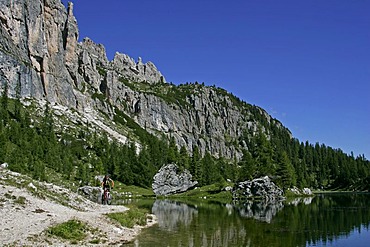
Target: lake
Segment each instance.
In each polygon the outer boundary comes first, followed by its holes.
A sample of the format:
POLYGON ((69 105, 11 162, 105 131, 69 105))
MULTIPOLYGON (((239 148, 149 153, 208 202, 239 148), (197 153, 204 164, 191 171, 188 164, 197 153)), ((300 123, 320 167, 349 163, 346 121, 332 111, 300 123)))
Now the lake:
POLYGON ((173 247, 208 247, 279 246, 283 247, 298 246, 312 247, 317 246, 370 246, 370 194, 342 193, 334 194, 319 194, 312 198, 301 198, 279 202, 247 202, 235 204, 227 204, 213 203, 206 200, 181 202, 169 200, 141 201, 135 202, 141 207, 149 207, 158 219, 158 224, 144 230, 134 242, 123 246, 138 247, 168 246, 173 247))

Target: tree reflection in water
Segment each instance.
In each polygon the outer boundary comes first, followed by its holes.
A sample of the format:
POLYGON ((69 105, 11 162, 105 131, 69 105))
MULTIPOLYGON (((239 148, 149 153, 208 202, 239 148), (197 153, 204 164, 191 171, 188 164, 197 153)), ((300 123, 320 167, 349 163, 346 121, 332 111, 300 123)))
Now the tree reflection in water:
POLYGON ((340 239, 350 239, 351 234, 369 235, 370 221, 370 194, 337 194, 317 196, 313 198, 301 198, 283 202, 245 202, 237 204, 223 204, 208 202, 204 200, 190 203, 183 203, 166 200, 158 200, 154 202, 152 210, 158 219, 158 225, 144 230, 135 242, 125 246, 145 247, 150 246, 177 246, 228 247, 253 246, 280 246, 278 247, 328 245, 340 239))

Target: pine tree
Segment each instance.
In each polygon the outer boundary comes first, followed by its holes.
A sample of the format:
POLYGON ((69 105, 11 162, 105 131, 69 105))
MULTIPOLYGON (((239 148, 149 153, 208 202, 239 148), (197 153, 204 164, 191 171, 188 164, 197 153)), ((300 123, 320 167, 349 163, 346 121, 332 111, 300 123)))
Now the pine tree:
POLYGON ((8 84, 5 80, 5 83, 1 98, 0 115, 0 124, 1 128, 7 124, 9 118, 8 107, 9 102, 8 95, 8 84))
POLYGON ((3 132, 0 128, 0 148, 1 146, 0 151, 0 164, 1 164, 6 161, 5 159, 6 155, 7 145, 7 141, 5 137, 4 130, 3 132))
POLYGON ((20 99, 21 97, 21 87, 20 80, 17 84, 15 91, 16 91, 16 97, 14 105, 14 117, 17 121, 22 122, 21 110, 22 106, 20 99))
POLYGON ((195 180, 196 180, 200 183, 201 178, 202 174, 201 168, 201 164, 200 162, 201 158, 199 150, 197 146, 196 145, 193 149, 193 154, 191 158, 190 168, 190 172, 195 180))
POLYGON ((34 162, 32 174, 33 174, 33 178, 43 181, 46 180, 45 165, 42 161, 38 160, 35 160, 34 162))
POLYGON ((273 160, 273 149, 265 134, 260 131, 254 138, 254 145, 252 148, 252 156, 256 163, 257 172, 256 176, 274 175, 275 171, 275 166, 273 160))
POLYGON ((182 146, 180 149, 179 157, 178 161, 179 160, 178 164, 180 168, 185 169, 189 169, 190 165, 189 156, 187 151, 185 147, 186 146, 182 146))
POLYGON ((284 151, 279 153, 278 160, 278 165, 277 174, 279 178, 279 184, 285 189, 296 185, 296 176, 294 168, 286 152, 284 151))
POLYGON ((78 167, 77 179, 79 179, 81 185, 87 185, 89 181, 90 176, 89 171, 88 165, 86 164, 81 163, 78 167))
POLYGON ((209 152, 206 152, 201 162, 202 166, 202 176, 199 182, 202 185, 207 185, 211 184, 215 182, 220 178, 215 166, 215 163, 212 157, 209 152))
POLYGON ((256 166, 255 162, 252 157, 252 156, 248 151, 244 150, 243 152, 243 156, 239 164, 240 169, 238 181, 243 181, 250 180, 254 178, 256 173, 256 166))
POLYGON ((217 172, 222 176, 223 180, 227 180, 236 181, 238 177, 238 166, 235 158, 234 161, 231 161, 224 159, 226 158, 221 157, 216 162, 216 167, 218 171, 217 172))
POLYGON ((167 162, 170 163, 178 163, 179 156, 179 152, 177 147, 176 142, 174 137, 171 137, 170 139, 168 151, 168 158, 167 162))
POLYGON ((143 187, 150 187, 152 182, 152 179, 154 175, 154 173, 150 172, 154 170, 150 161, 150 156, 148 151, 145 147, 139 154, 137 164, 135 168, 134 173, 136 175, 136 179, 135 184, 136 184, 143 187))

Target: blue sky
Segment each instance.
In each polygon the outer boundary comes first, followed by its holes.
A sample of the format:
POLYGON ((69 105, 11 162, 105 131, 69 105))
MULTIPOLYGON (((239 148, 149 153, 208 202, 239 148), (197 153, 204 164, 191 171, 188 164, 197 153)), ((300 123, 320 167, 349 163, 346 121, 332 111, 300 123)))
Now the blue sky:
POLYGON ((176 1, 172 0, 110 1, 76 1, 74 3, 74 13, 78 22, 81 41, 85 36, 104 45, 107 51, 108 58, 112 59, 116 51, 125 53, 136 59, 140 56, 144 62, 152 61, 162 73, 167 80, 176 84, 196 81, 223 88, 249 103, 261 106, 291 130, 294 136, 301 141, 318 142, 356 155, 363 154, 370 160, 370 6, 370 0, 312 0, 308 1, 286 0, 198 0, 176 1))

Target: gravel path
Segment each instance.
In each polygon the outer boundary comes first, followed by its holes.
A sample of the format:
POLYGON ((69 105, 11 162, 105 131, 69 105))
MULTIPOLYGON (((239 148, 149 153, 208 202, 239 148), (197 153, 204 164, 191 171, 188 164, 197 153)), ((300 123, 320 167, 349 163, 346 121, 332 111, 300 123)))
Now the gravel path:
MULTIPOLYGON (((89 201, 77 194, 69 191, 70 195, 78 204, 78 208, 72 205, 65 206, 50 199, 37 196, 37 193, 32 193, 26 188, 21 188, 5 184, 4 180, 10 179, 9 176, 5 177, 2 170, 0 177, 0 216, 1 221, 0 228, 0 241, 1 245, 18 246, 68 246, 73 244, 48 235, 46 230, 51 226, 73 219, 79 220, 88 224, 90 229, 96 229, 88 232, 88 237, 84 240, 77 243, 77 247, 86 245, 91 246, 110 246, 115 245, 119 246, 126 242, 132 241, 140 232, 142 227, 134 227, 133 229, 125 228, 111 221, 105 214, 112 212, 123 212, 129 209, 125 207, 116 205, 100 205, 89 201), (98 244, 91 244, 98 241, 98 244)), ((65 192, 66 189, 53 185, 48 184, 49 192, 61 191, 65 192)), ((149 226, 155 222, 148 222, 149 226)), ((7 175, 16 173, 8 172, 7 175)))

